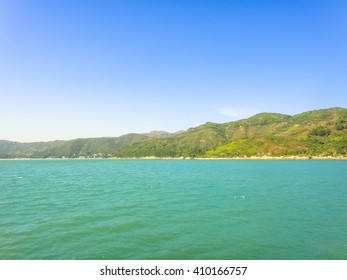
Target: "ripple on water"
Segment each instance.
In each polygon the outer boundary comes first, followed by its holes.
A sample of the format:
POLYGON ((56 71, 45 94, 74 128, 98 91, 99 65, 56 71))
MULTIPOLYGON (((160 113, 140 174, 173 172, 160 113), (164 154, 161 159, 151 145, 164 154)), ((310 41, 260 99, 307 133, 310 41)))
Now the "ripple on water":
POLYGON ((54 161, 20 161, 12 162, 0 161, 0 229, 0 259, 347 259, 347 247, 345 238, 347 214, 346 161, 149 161, 134 160, 114 161, 107 160, 89 161, 54 161))

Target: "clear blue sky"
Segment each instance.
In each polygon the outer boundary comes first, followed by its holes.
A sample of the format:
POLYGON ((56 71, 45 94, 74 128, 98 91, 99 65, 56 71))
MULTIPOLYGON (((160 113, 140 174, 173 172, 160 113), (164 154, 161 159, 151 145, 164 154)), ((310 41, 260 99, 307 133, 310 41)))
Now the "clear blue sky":
POLYGON ((217 122, 232 121, 265 111, 294 114, 309 110, 339 106, 347 108, 347 1, 292 0, 284 1, 254 1, 240 0, 220 1, 216 0, 206 1, 125 0, 121 1, 60 1, 1 0, 0 5, 0 139, 23 141, 42 141, 83 137, 117 136, 131 132, 147 132, 151 130, 177 131, 210 121, 217 122))

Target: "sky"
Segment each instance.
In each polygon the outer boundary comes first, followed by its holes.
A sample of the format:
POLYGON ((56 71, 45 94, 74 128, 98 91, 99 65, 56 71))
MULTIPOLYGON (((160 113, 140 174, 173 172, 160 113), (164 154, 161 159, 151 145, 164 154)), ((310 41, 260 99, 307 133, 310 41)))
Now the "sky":
POLYGON ((201 1, 183 0, 143 0, 93 1, 61 0, 57 1, 33 0, 0 0, 0 139, 23 142, 61 140, 79 138, 117 136, 133 132, 142 133, 157 129, 173 132, 190 128, 209 121, 220 123, 246 118, 261 112, 274 112, 292 115, 310 110, 334 107, 347 107, 347 1, 295 0, 282 1, 260 0, 201 1))

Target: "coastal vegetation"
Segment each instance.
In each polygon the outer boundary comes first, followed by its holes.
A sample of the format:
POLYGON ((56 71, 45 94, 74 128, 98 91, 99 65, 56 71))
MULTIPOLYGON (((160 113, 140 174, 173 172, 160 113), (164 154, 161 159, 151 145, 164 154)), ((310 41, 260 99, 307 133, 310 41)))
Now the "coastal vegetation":
POLYGON ((123 148, 114 155, 118 157, 142 157, 151 156, 162 157, 221 158, 274 156, 272 157, 291 156, 347 156, 347 109, 341 108, 333 108, 311 111, 293 116, 270 113, 261 113, 247 119, 222 124, 208 123, 188 130, 174 137, 166 139, 151 139, 123 148))
POLYGON ((311 111, 292 116, 275 113, 261 113, 246 119, 220 124, 209 122, 182 132, 173 134, 157 131, 145 134, 129 134, 118 137, 79 139, 67 141, 61 141, 34 143, 22 143, 6 141, 0 141, 0 158, 59 158, 100 157, 138 158, 142 157, 179 158, 213 158, 258 157, 268 156, 273 157, 287 157, 292 156, 303 157, 320 156, 324 157, 331 156, 338 156, 347 157, 347 108, 332 108, 311 111))

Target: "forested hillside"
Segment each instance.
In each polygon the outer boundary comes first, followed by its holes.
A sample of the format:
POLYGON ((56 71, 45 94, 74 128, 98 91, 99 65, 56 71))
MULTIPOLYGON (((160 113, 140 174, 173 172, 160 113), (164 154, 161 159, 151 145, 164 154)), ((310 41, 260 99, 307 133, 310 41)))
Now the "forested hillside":
POLYGON ((204 124, 179 133, 172 134, 161 131, 155 131, 144 134, 133 133, 117 137, 78 139, 67 141, 60 141, 33 143, 22 143, 6 141, 0 141, 0 158, 53 158, 104 157, 136 158, 141 157, 166 157, 177 158, 182 157, 197 158, 219 158, 275 156, 347 156, 347 108, 332 108, 311 111, 292 116, 275 113, 261 113, 246 119, 220 124, 208 122, 204 124))
POLYGON ((153 132, 146 134, 138 134, 134 133, 125 135, 118 137, 90 138, 69 140, 70 141, 58 141, 34 143, 22 143, 6 141, 0 141, 0 158, 63 158, 92 157, 108 157, 116 151, 126 146, 155 137, 167 137, 167 133, 161 132, 153 132))
POLYGON ((347 109, 341 108, 334 108, 311 111, 293 116, 271 113, 261 113, 247 119, 222 124, 208 123, 188 130, 174 137, 163 139, 151 139, 126 147, 114 154, 119 157, 144 157, 148 156, 165 157, 197 157, 220 158, 262 156, 324 156, 347 155, 347 109))

